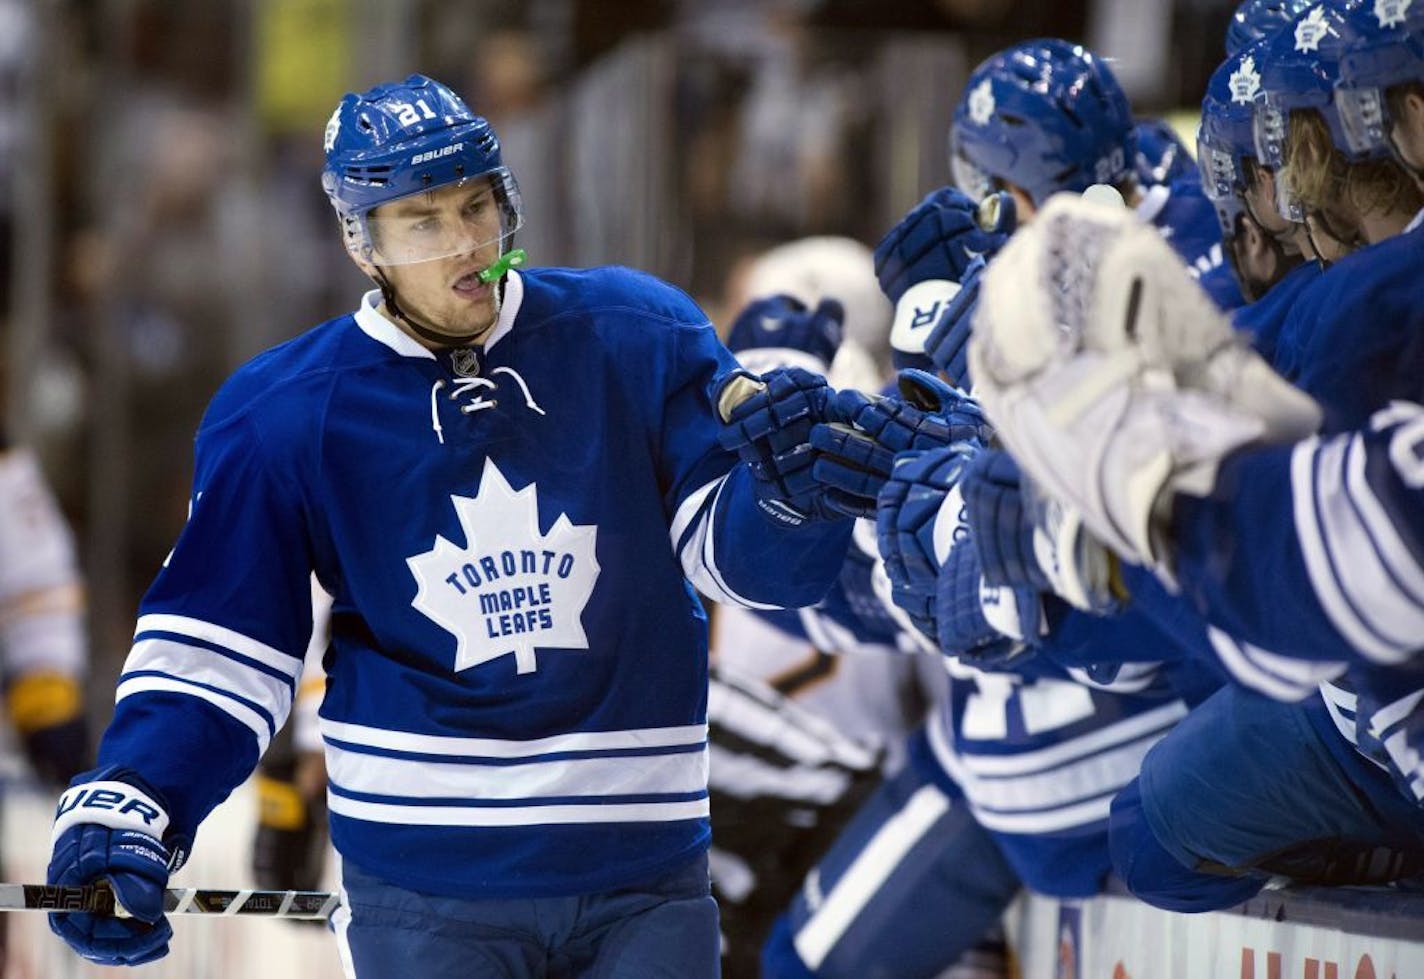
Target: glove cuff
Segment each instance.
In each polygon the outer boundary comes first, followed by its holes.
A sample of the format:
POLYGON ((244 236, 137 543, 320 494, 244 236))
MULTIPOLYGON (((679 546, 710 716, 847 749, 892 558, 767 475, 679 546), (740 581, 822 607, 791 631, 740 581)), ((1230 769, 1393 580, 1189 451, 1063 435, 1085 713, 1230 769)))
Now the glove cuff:
POLYGON ((945 307, 960 292, 961 284, 947 279, 930 279, 918 283, 906 290, 896 303, 890 338, 892 349, 903 354, 927 355, 926 341, 938 321, 945 307))
POLYGON ((161 841, 168 830, 169 817, 162 805, 150 795, 129 782, 113 779, 107 779, 82 783, 71 787, 62 794, 57 807, 51 845, 67 830, 78 824, 97 824, 113 829, 138 831, 161 841))
POLYGON ((755 347, 736 352, 735 356, 744 369, 759 376, 781 368, 796 367, 815 373, 824 375, 829 367, 828 363, 817 355, 792 347, 755 347))

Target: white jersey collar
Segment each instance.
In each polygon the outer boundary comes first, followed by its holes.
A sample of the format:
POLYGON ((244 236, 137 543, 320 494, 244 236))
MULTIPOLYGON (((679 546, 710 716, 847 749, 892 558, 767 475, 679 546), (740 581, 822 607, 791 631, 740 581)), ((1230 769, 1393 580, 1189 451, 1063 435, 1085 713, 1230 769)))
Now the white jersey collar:
POLYGON ((1413 218, 1408 225, 1404 228, 1402 233, 1408 233, 1416 230, 1424 224, 1424 209, 1421 209, 1413 218))
POLYGON ((1170 198, 1171 192, 1167 185, 1155 184, 1145 191, 1141 200, 1135 209, 1136 215, 1143 221, 1150 224, 1155 222, 1170 198))
POLYGON ((379 308, 383 300, 381 290, 371 290, 363 295, 359 308, 354 315, 358 325, 368 336, 402 356, 435 359, 435 354, 403 331, 380 312, 379 308))
MULTIPOLYGON (((435 359, 434 353, 405 332, 379 311, 383 298, 380 290, 371 290, 364 294, 354 317, 359 328, 368 336, 402 356, 435 359)), ((507 274, 503 300, 495 325, 484 345, 486 351, 511 330, 522 302, 523 294, 522 280, 516 271, 510 270, 507 274)))
POLYGON ((510 332, 522 304, 523 292, 522 277, 512 268, 507 274, 503 297, 495 325, 484 344, 486 352, 495 345, 497 341, 510 332))

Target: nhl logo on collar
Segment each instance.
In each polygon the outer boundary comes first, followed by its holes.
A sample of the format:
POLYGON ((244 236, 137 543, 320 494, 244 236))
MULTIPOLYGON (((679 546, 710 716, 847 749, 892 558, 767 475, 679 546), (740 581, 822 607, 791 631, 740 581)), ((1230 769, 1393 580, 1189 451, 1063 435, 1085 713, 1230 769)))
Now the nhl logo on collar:
POLYGON ((469 347, 458 347, 450 350, 450 363, 452 372, 459 377, 470 377, 479 376, 481 369, 481 360, 479 351, 475 348, 469 347))
POLYGON ((991 80, 986 78, 970 94, 968 101, 968 109, 971 120, 978 125, 983 126, 989 123, 996 109, 996 101, 993 94, 991 80))
POLYGON ((1325 22, 1325 12, 1323 6, 1315 6, 1295 27, 1295 49, 1301 53, 1317 51, 1321 41, 1329 31, 1325 22))
POLYGON ((1249 56, 1243 59, 1238 69, 1232 73, 1229 79, 1229 86, 1233 103, 1248 104, 1255 100, 1261 90, 1261 77, 1254 64, 1254 58, 1249 56))
POLYGON ((1391 28, 1404 23, 1408 9, 1412 5, 1412 0, 1375 0, 1374 7, 1374 13, 1381 28, 1391 28))

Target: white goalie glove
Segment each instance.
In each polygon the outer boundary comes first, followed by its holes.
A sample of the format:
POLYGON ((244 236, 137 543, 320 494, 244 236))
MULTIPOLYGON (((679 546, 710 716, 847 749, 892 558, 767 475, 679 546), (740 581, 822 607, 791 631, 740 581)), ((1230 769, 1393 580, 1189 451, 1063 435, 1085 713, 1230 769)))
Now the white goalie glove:
POLYGON ((1034 221, 1016 234, 986 271, 968 355, 977 395, 1000 436, 1025 473, 1047 493, 1078 512, 1091 532, 1128 560, 1168 571, 1162 534, 1173 493, 1206 494, 1213 487, 1219 462, 1232 451, 1249 443, 1293 441, 1313 433, 1321 419, 1317 404, 1276 375, 1248 346, 1200 288, 1160 233, 1126 209, 1065 194, 1052 198, 1034 221))

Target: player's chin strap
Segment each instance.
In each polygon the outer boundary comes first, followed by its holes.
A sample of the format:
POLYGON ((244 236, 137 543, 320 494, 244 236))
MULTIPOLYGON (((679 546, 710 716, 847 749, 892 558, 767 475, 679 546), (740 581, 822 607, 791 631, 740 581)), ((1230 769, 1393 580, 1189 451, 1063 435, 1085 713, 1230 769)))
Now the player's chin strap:
MULTIPOLYGON (((403 310, 397 299, 395 289, 377 265, 371 276, 380 289, 386 308, 419 337, 443 347, 461 344, 473 337, 462 338, 438 331, 417 321, 403 310)), ((484 283, 497 282, 496 311, 502 306, 507 279, 506 274, 510 269, 523 265, 527 256, 523 249, 513 249, 498 258, 493 264, 479 273, 478 278, 484 283)))
MULTIPOLYGON (((1347 252, 1352 252, 1367 243, 1358 232, 1351 234, 1343 234, 1333 226, 1323 210, 1310 212, 1325 234, 1347 252)), ((1304 224, 1308 240, 1316 254, 1317 260, 1323 269, 1328 269, 1335 260, 1325 258, 1325 254, 1316 239, 1316 233, 1311 221, 1307 219, 1304 224)))

